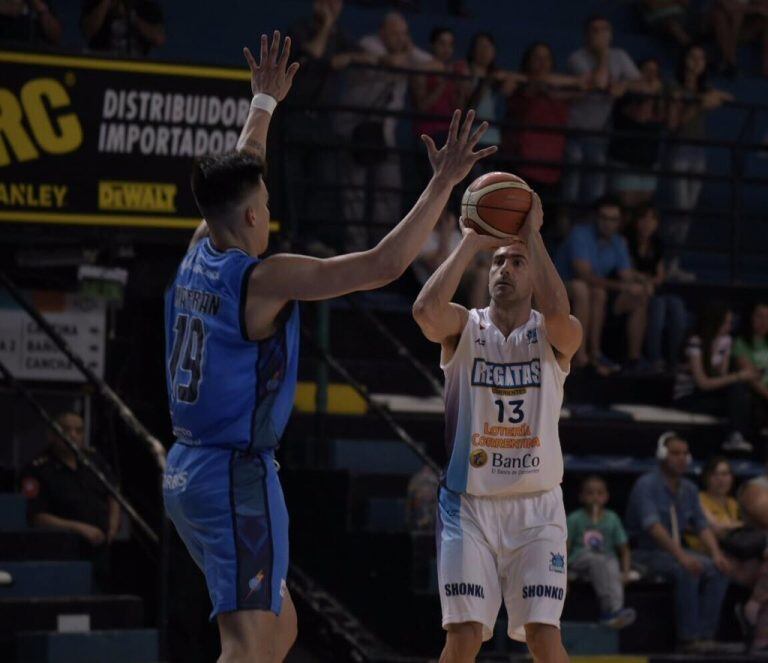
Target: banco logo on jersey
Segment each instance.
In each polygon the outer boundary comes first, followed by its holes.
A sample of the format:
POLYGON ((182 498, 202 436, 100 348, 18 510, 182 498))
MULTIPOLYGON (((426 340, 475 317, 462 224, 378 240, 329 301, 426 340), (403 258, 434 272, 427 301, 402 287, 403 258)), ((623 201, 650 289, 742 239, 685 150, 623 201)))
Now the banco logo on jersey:
POLYGON ((540 359, 534 359, 528 362, 514 363, 497 363, 489 362, 482 358, 475 358, 472 371, 472 386, 489 387, 508 389, 512 388, 541 387, 541 376, 540 359))
POLYGON ((484 599, 484 589, 482 585, 462 582, 457 583, 446 583, 444 586, 445 593, 447 597, 458 596, 472 596, 484 599))
POLYGON ((552 598, 558 600, 563 600, 564 596, 564 588, 540 584, 538 585, 527 585, 522 588, 522 598, 527 599, 537 597, 552 598))
POLYGON ((484 466, 488 460, 488 455, 486 451, 482 449, 474 449, 470 454, 470 465, 475 468, 479 468, 484 466))

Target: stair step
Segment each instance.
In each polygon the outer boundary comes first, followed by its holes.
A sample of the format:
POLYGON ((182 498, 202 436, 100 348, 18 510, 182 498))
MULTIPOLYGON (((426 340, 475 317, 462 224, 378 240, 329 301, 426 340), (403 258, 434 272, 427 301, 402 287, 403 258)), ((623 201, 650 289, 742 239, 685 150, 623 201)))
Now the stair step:
POLYGON ((104 630, 76 633, 40 632, 28 632, 19 635, 17 639, 17 659, 26 663, 111 663, 150 663, 158 660, 158 631, 153 629, 133 629, 131 630, 104 630))
POLYGON ((9 572, 13 578, 13 584, 6 587, 0 587, 0 599, 27 597, 55 597, 79 595, 86 595, 92 592, 92 566, 90 562, 84 561, 31 561, 27 562, 11 561, 0 561, 0 569, 9 572))
POLYGON ((90 616, 91 628, 95 630, 104 629, 135 628, 143 626, 143 607, 140 597, 129 595, 94 595, 86 596, 12 598, 0 599, 0 636, 21 632, 34 631, 50 631, 58 629, 58 615, 86 614, 90 616))
POLYGON ((81 538, 72 533, 51 530, 33 529, 22 529, 14 531, 0 531, 0 554, 4 560, 18 560, 22 561, 39 560, 75 560, 81 558, 81 538))
POLYGON ((27 528, 27 504, 26 499, 23 495, 11 493, 0 493, 0 530, 4 531, 13 530, 23 530, 27 528))

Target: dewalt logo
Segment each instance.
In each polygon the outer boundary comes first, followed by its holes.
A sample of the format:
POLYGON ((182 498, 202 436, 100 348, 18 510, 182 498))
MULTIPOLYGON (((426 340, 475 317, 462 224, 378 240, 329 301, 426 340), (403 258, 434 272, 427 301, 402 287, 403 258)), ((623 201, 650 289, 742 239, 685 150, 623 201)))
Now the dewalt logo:
POLYGON ((52 78, 37 78, 26 81, 17 95, 10 89, 0 87, 0 167, 9 166, 13 161, 26 162, 40 158, 43 153, 56 155, 65 154, 75 150, 83 143, 83 129, 77 116, 72 110, 69 94, 60 81, 52 78))
POLYGON ((178 188, 175 184, 122 181, 100 181, 98 189, 99 203, 99 209, 114 211, 120 210, 125 211, 160 212, 172 213, 176 211, 175 200, 178 188))

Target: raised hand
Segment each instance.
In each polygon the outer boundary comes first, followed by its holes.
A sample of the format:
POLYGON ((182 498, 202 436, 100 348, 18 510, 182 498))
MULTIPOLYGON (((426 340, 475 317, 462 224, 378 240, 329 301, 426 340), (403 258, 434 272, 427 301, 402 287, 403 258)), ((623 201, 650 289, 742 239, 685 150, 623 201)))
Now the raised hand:
POLYGON ((253 94, 262 93, 272 96, 278 102, 283 100, 289 91, 296 73, 299 68, 299 63, 295 62, 288 66, 291 44, 291 37, 286 37, 283 44, 282 52, 280 55, 280 31, 274 30, 271 46, 265 33, 261 36, 260 57, 258 64, 248 48, 244 48, 243 52, 251 71, 251 88, 253 94))
POLYGON ((543 222, 543 211, 540 198, 534 191, 532 194, 532 203, 531 208, 527 215, 524 223, 520 230, 520 236, 524 237, 528 237, 533 233, 540 232, 543 222))
POLYGON ((432 138, 423 133, 421 137, 427 148, 429 159, 436 176, 444 177, 453 185, 458 184, 467 176, 476 162, 496 152, 498 148, 494 145, 477 151, 473 151, 479 140, 488 128, 488 123, 484 121, 470 137, 470 132, 475 116, 475 110, 468 110, 463 124, 459 130, 462 112, 456 109, 453 114, 448 133, 446 144, 438 150, 432 138))
POLYGON ((499 248, 516 243, 524 244, 520 237, 516 236, 508 238, 500 238, 490 235, 478 233, 475 229, 468 226, 466 220, 462 216, 459 221, 460 228, 464 242, 465 241, 471 242, 477 251, 494 251, 499 248))

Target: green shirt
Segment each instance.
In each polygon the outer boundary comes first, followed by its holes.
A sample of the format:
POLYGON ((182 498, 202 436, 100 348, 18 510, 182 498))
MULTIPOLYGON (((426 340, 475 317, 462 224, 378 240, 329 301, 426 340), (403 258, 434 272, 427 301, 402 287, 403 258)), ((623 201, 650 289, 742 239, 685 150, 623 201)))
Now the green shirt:
POLYGON ((585 550, 589 549, 593 551, 617 556, 617 547, 627 543, 628 539, 620 519, 616 513, 610 510, 606 509, 597 523, 593 523, 588 511, 582 508, 571 513, 567 519, 567 523, 569 546, 569 555, 572 560, 585 550))
POLYGON ((753 339, 752 344, 748 344, 743 338, 739 337, 736 341, 733 348, 733 355, 737 358, 747 358, 762 374, 762 382, 768 386, 768 341, 764 338, 757 337, 753 339))

